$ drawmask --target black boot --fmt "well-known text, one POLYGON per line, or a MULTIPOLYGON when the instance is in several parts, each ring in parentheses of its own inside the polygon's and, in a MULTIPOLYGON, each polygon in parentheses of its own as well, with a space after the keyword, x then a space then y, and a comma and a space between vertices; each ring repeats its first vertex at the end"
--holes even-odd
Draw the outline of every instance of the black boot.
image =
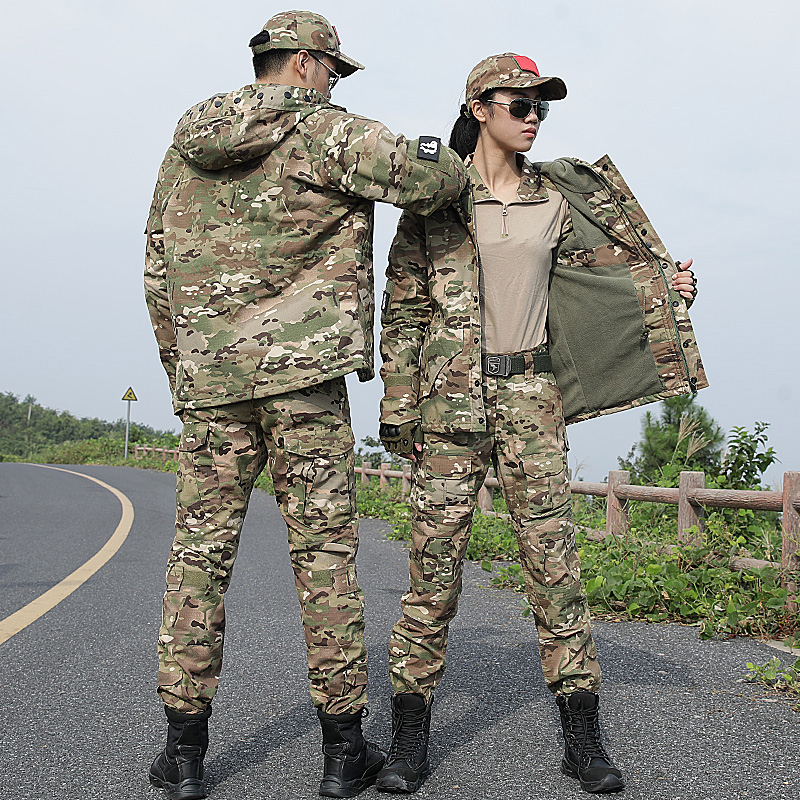
POLYGON ((565 750, 560 770, 566 775, 579 779, 582 788, 589 793, 603 793, 620 791, 625 786, 621 772, 614 765, 602 745, 598 718, 599 696, 586 690, 581 690, 568 694, 558 695, 556 699, 560 714, 565 743, 565 750))
POLYGON ((204 711, 197 714, 183 714, 166 707, 165 709, 169 724, 166 748, 158 755, 150 768, 149 778, 152 785, 166 790, 169 800, 198 800, 207 797, 203 779, 203 759, 208 746, 208 719, 211 714, 210 706, 204 711))
POLYGON ((398 793, 411 793, 417 791, 430 772, 428 747, 432 699, 426 704, 424 697, 416 693, 399 693, 392 698, 392 742, 387 762, 377 778, 376 787, 379 791, 398 793))
POLYGON ((376 776, 385 762, 385 753, 374 744, 364 739, 361 727, 362 710, 352 714, 331 715, 317 709, 317 713, 322 726, 324 763, 324 772, 320 785, 320 795, 338 798, 353 797, 375 782, 376 776))

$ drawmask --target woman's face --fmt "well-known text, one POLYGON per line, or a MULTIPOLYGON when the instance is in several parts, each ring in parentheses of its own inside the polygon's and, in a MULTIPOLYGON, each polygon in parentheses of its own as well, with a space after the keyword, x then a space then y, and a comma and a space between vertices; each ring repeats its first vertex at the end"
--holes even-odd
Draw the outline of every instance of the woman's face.
POLYGON ((482 103, 478 100, 472 101, 472 113, 481 124, 480 136, 488 139, 484 144, 491 144, 506 152, 527 152, 531 147, 538 132, 540 122, 533 108, 525 119, 519 119, 512 116, 507 106, 499 103, 508 103, 518 97, 526 97, 534 100, 539 98, 539 87, 517 89, 501 89, 496 91, 492 98, 492 102, 482 103))

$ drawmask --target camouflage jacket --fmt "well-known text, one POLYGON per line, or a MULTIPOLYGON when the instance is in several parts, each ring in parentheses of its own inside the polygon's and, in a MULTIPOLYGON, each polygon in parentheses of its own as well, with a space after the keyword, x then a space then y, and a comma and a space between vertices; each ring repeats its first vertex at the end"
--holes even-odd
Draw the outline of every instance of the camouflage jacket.
POLYGON ((196 105, 184 114, 161 166, 147 226, 145 293, 161 357, 173 392, 175 410, 223 404, 295 390, 357 370, 362 381, 373 377, 373 313, 372 238, 374 201, 385 201, 425 216, 457 198, 467 183, 463 164, 453 152, 428 139, 413 142, 391 133, 380 123, 348 113, 317 92, 296 87, 254 84, 196 105))
MULTIPOLYGON (((544 180, 538 191, 535 173, 528 161, 524 162, 519 197, 546 196, 548 183, 567 198, 572 225, 554 253, 549 292, 548 328, 553 370, 562 395, 566 422, 571 423, 698 390, 707 384, 684 299, 670 288, 675 264, 619 172, 607 156, 592 164, 569 158, 538 164, 544 180)), ((396 424, 420 418, 425 429, 443 433, 485 431, 481 368, 480 262, 472 206, 473 199, 486 190, 475 167, 469 168, 473 186, 460 203, 425 218, 405 211, 390 252, 386 289, 382 303, 381 372, 386 391, 381 405, 381 421, 396 424)))

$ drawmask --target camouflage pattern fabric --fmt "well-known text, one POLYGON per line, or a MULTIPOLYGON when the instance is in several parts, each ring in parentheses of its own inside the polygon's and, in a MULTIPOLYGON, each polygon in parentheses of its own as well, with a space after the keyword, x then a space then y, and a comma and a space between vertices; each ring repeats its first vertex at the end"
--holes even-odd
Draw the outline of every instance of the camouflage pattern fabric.
POLYGON ((167 569, 167 582, 159 640, 159 693, 166 705, 182 713, 193 713, 205 709, 216 694, 222 662, 225 621, 224 596, 230 582, 242 525, 255 479, 267 464, 273 477, 277 500, 288 527, 289 548, 306 638, 311 696, 315 705, 332 714, 353 712, 366 704, 367 656, 363 640, 363 595, 357 581, 355 560, 358 543, 352 432, 344 377, 315 386, 259 400, 185 412, 178 473, 176 534, 167 569))
MULTIPOLYGON (((677 268, 641 207, 611 161, 606 157, 592 165, 570 158, 539 164, 546 187, 552 187, 566 196, 574 230, 565 237, 554 256, 550 294, 562 293, 572 300, 571 313, 578 318, 577 330, 563 331, 550 313, 549 326, 556 378, 562 393, 567 424, 692 392, 708 385, 688 312, 689 303, 670 287, 677 268), (632 335, 623 353, 602 345, 621 318, 611 293, 603 295, 606 286, 624 297, 632 335), (621 386, 620 373, 626 373, 625 391, 596 401, 583 394, 585 385, 621 386), (594 347, 593 355, 577 370, 573 356, 594 347), (630 353, 638 358, 631 367, 630 353)), ((444 433, 486 431, 487 415, 482 394, 480 363, 481 338, 478 239, 471 207, 473 194, 481 191, 482 180, 471 166, 472 194, 465 193, 461 202, 424 218, 409 211, 402 215, 390 254, 382 306, 381 375, 386 390, 381 405, 381 421, 394 425, 421 418, 424 429, 444 433)), ((528 196, 537 189, 534 166, 524 160, 520 191, 528 196)))
POLYGON ((567 88, 562 79, 555 77, 541 77, 536 63, 529 58, 511 53, 505 53, 485 58, 474 67, 467 78, 465 94, 467 105, 488 89, 540 87, 539 97, 544 100, 560 100, 567 96, 567 88))
POLYGON ((185 112, 162 164, 147 225, 145 292, 162 362, 169 377, 176 411, 214 406, 280 394, 355 371, 363 381, 373 377, 373 314, 372 238, 374 201, 387 202, 426 216, 458 198, 466 183, 464 165, 448 148, 408 140, 387 130, 382 124, 347 112, 313 89, 255 83, 228 94, 214 96, 185 112))
POLYGON ((555 693, 585 689, 596 693, 602 677, 591 632, 587 603, 581 587, 579 558, 575 546, 569 485, 566 475, 566 438, 559 391, 550 372, 534 375, 530 358, 527 373, 506 378, 484 377, 482 389, 488 416, 486 432, 443 434, 426 432, 421 461, 413 468, 412 505, 412 546, 410 556, 410 587, 401 602, 403 616, 393 628, 389 651, 391 676, 394 692, 418 692, 428 698, 443 677, 449 624, 455 616, 461 587, 462 561, 467 547, 476 497, 490 463, 494 462, 518 540, 527 596, 538 627, 541 664, 548 687, 555 693))
POLYGON ((329 54, 339 62, 338 70, 345 78, 364 66, 341 52, 338 34, 334 26, 322 15, 306 11, 286 11, 274 15, 263 26, 262 31, 269 33, 269 41, 252 47, 253 55, 276 49, 285 49, 294 50, 307 49, 329 54))

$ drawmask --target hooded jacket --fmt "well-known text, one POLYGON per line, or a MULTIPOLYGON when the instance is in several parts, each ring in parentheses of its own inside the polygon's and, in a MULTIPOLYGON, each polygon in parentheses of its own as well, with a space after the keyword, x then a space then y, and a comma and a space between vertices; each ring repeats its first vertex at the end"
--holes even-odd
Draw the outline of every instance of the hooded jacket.
POLYGON ((378 122, 348 113, 315 90, 286 86, 254 84, 225 95, 217 95, 187 111, 177 125, 174 140, 161 165, 146 230, 145 294, 163 365, 169 377, 176 411, 264 397, 301 388, 357 370, 362 381, 373 377, 373 314, 372 238, 374 201, 388 202, 425 216, 456 199, 466 184, 464 167, 457 155, 429 137, 418 142, 394 135, 378 122))
MULTIPOLYGON (((530 162, 524 161, 519 194, 522 199, 547 198, 547 185, 564 195, 570 207, 571 229, 554 250, 548 299, 548 340, 556 382, 562 394, 565 421, 571 423, 698 390, 708 385, 689 318, 687 302, 671 288, 671 278, 677 268, 634 195, 607 155, 594 164, 568 158, 537 164, 544 179, 542 187, 530 162)), ((381 373, 386 390, 381 405, 381 421, 395 425, 421 418, 423 429, 443 433, 486 431, 481 368, 480 260, 472 206, 474 198, 487 190, 474 166, 470 167, 471 191, 463 196, 463 202, 424 218, 410 211, 402 215, 390 254, 382 308, 381 373)))

